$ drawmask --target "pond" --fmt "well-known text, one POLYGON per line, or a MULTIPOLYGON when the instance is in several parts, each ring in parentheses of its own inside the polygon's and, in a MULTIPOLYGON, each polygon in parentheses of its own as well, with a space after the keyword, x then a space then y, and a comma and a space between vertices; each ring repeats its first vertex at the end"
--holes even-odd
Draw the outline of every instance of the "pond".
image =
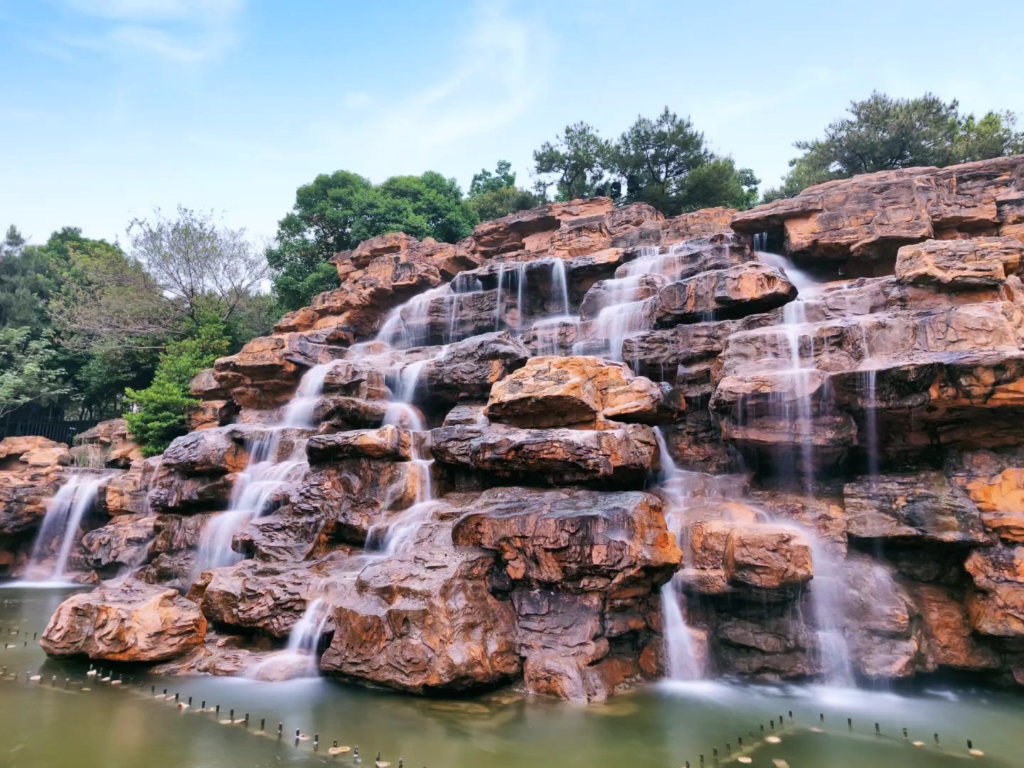
POLYGON ((421 698, 315 678, 278 683, 211 677, 155 677, 138 670, 118 669, 106 683, 107 669, 89 676, 90 664, 48 660, 35 639, 68 590, 7 588, 0 591, 0 662, 5 670, 0 687, 0 764, 13 767, 148 768, 356 764, 355 746, 362 764, 372 766, 380 752, 380 761, 412 768, 511 768, 657 766, 714 765, 832 768, 1019 765, 1024 743, 1024 698, 1003 692, 934 686, 898 693, 806 686, 762 686, 704 683, 646 686, 601 705, 582 706, 525 697, 506 690, 463 699, 421 698), (332 756, 329 751, 335 742, 353 751, 332 756), (984 756, 968 755, 968 738, 984 756))

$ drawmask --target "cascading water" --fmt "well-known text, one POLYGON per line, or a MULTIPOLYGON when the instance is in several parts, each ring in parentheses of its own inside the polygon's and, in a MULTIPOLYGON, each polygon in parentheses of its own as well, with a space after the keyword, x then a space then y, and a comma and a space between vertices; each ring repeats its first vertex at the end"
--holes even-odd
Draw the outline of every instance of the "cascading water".
POLYGON ((34 544, 27 571, 30 581, 41 581, 61 583, 66 579, 66 568, 77 533, 86 514, 94 505, 100 485, 105 479, 105 475, 83 474, 75 473, 58 491, 48 504, 43 521, 34 544), (52 572, 43 578, 36 577, 47 553, 58 540, 60 542, 52 572))
MULTIPOLYGON (((367 538, 367 548, 375 550, 384 555, 392 555, 404 550, 412 541, 423 522, 429 519, 430 513, 435 507, 431 476, 434 460, 422 453, 422 437, 427 427, 420 412, 413 404, 422 370, 430 360, 423 360, 406 366, 400 373, 396 396, 389 405, 384 418, 384 424, 392 424, 408 429, 410 433, 412 456, 411 462, 416 473, 417 490, 415 503, 399 515, 395 520, 371 526, 367 538)), ((447 348, 443 348, 437 357, 443 357, 447 348)))
POLYGON ((810 544, 814 569, 814 577, 809 589, 809 593, 817 642, 817 652, 822 676, 827 684, 846 687, 854 684, 854 678, 848 644, 845 636, 843 608, 844 602, 842 574, 841 566, 820 542, 817 536, 804 531, 804 535, 810 544))
POLYGON ((214 517, 205 527, 202 533, 194 573, 195 577, 204 570, 231 565, 240 561, 243 557, 232 549, 233 538, 250 522, 263 515, 279 492, 287 485, 299 479, 308 466, 305 455, 306 439, 298 435, 297 431, 312 427, 311 420, 332 364, 328 363, 311 367, 304 375, 291 402, 286 406, 280 423, 272 427, 250 443, 248 464, 235 481, 228 509, 214 517), (282 434, 289 429, 292 440, 291 450, 282 456, 282 434))
POLYGON ((246 671, 246 676, 253 679, 272 680, 290 679, 298 677, 312 677, 318 675, 319 657, 318 653, 320 640, 330 617, 330 605, 322 598, 315 598, 308 601, 304 613, 292 628, 286 648, 269 656, 246 671))
MULTIPOLYGON (((681 603, 682 592, 678 574, 661 587, 662 623, 668 678, 674 681, 691 681, 705 677, 705 669, 694 647, 692 632, 687 623, 681 603)), ((666 509, 666 523, 676 538, 680 548, 684 548, 685 510, 686 502, 684 473, 678 469, 668 450, 668 446, 661 429, 655 426, 654 431, 659 450, 660 474, 660 483, 667 491, 667 495, 671 502, 666 509)))
POLYGON ((821 285, 808 274, 797 268, 787 259, 781 255, 758 251, 755 255, 763 263, 781 270, 798 290, 798 297, 783 307, 783 321, 781 332, 785 340, 785 349, 774 351, 777 356, 788 360, 788 367, 784 372, 790 379, 791 393, 781 393, 772 410, 775 415, 791 423, 795 421, 800 432, 801 466, 795 468, 795 475, 802 475, 805 490, 810 496, 813 484, 813 414, 811 396, 814 367, 814 334, 804 334, 807 323, 805 299, 821 289, 821 285), (805 335, 810 348, 806 361, 802 358, 801 345, 805 335))
POLYGON ((332 364, 320 364, 309 369, 302 378, 293 398, 285 408, 281 424, 282 428, 308 428, 313 426, 312 419, 316 407, 322 396, 327 375, 332 368, 332 364))

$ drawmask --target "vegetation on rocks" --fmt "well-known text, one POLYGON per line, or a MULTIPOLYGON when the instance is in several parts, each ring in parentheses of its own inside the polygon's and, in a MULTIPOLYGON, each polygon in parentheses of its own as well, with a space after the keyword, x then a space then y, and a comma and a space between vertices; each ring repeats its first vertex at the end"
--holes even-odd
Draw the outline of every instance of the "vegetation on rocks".
POLYGON ((1015 131, 1016 117, 1015 113, 990 111, 978 119, 973 113, 963 114, 956 99, 946 103, 930 92, 919 98, 902 99, 875 92, 867 99, 851 102, 848 116, 830 123, 821 139, 795 142, 794 146, 804 154, 790 161, 791 169, 779 187, 765 191, 764 201, 793 196, 809 186, 831 180, 867 173, 919 166, 945 166, 1015 154, 1024 153, 1024 132, 1015 131))

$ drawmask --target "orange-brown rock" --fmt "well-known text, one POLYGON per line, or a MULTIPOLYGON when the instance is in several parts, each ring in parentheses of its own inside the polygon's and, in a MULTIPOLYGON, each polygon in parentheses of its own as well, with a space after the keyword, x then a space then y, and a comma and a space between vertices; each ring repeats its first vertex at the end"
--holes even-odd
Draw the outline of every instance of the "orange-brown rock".
POLYGON ((681 581, 698 594, 717 595, 733 594, 764 600, 786 600, 791 598, 800 587, 812 579, 814 572, 810 546, 804 535, 796 528, 757 522, 757 511, 738 503, 710 503, 687 510, 687 533, 688 551, 684 556, 685 567, 680 573, 681 581))
POLYGON ((780 270, 756 262, 751 262, 726 269, 701 272, 693 277, 668 284, 658 294, 658 322, 690 323, 713 318, 727 319, 764 312, 783 305, 796 297, 797 290, 780 270))
POLYGON ((371 563, 360 572, 353 587, 333 599, 335 633, 319 665, 328 674, 410 691, 458 690, 496 684, 520 673, 520 656, 515 634, 515 619, 512 607, 489 594, 487 576, 493 565, 493 555, 474 548, 452 546, 449 527, 429 523, 421 529, 409 551, 371 563))
POLYGON ((110 524, 86 533, 81 542, 84 555, 84 566, 105 573, 114 573, 121 568, 133 568, 143 563, 148 558, 150 546, 155 538, 157 517, 153 516, 119 515, 110 524))
POLYGON ((409 431, 391 425, 387 425, 374 430, 356 430, 327 435, 317 435, 310 438, 307 444, 307 455, 312 464, 321 464, 344 459, 359 458, 384 459, 395 461, 407 461, 411 459, 411 440, 409 431))
POLYGON ((593 426, 599 418, 628 422, 649 422, 674 410, 662 389, 647 378, 634 376, 626 365, 591 357, 542 357, 530 359, 526 365, 498 382, 492 387, 485 413, 490 420, 522 427, 593 426))
POLYGON ((963 603, 963 596, 939 585, 913 584, 908 587, 919 611, 923 628, 929 665, 966 670, 993 669, 999 667, 1000 656, 991 648, 980 643, 974 634, 963 603))
POLYGON ((953 484, 940 472, 919 472, 915 474, 874 476, 847 484, 843 490, 848 534, 858 538, 891 538, 918 539, 942 544, 985 545, 992 543, 992 538, 986 531, 979 509, 961 488, 953 484))
POLYGON ((895 274, 898 281, 905 284, 934 287, 943 290, 958 291, 1001 286, 1008 276, 1020 273, 1024 251, 1024 243, 1014 238, 980 237, 966 240, 929 240, 917 245, 905 246, 899 249, 895 267, 895 274))
POLYGON ((303 373, 309 368, 341 356, 345 351, 329 343, 334 336, 330 330, 322 331, 292 332, 257 338, 247 343, 238 354, 216 360, 213 374, 220 387, 230 392, 232 400, 243 408, 272 408, 282 404, 290 397, 303 373))
POLYGON ((288 499, 293 513, 322 522, 323 527, 322 536, 329 541, 364 546, 372 528, 387 521, 389 517, 414 504, 424 479, 420 473, 429 471, 429 466, 405 461, 398 462, 376 459, 360 458, 333 461, 329 464, 312 466, 296 484, 288 499))
POLYGON ((112 419, 100 423, 75 437, 75 447, 70 451, 76 458, 76 462, 79 466, 129 468, 134 461, 142 458, 141 448, 133 441, 128 433, 127 422, 123 419, 112 419))
POLYGON ((498 552, 510 580, 536 585, 559 585, 562 589, 606 590, 611 591, 633 589, 637 583, 646 584, 647 590, 668 580, 679 562, 681 554, 666 526, 659 500, 652 495, 639 492, 602 493, 597 491, 565 490, 540 491, 517 488, 501 488, 487 491, 474 501, 471 510, 454 525, 451 538, 457 545, 476 546, 498 552))
POLYGON ((558 484, 595 482, 638 487, 654 466, 657 454, 655 437, 650 427, 636 424, 611 425, 607 428, 588 430, 566 429, 519 429, 497 425, 484 425, 442 427, 431 431, 431 452, 438 462, 490 473, 522 482, 558 484))
POLYGON ((962 234, 1013 235, 1011 228, 1019 223, 1019 208, 1013 204, 1024 187, 1024 157, 1012 156, 944 168, 913 168, 863 175, 809 187, 794 198, 777 201, 737 214, 730 223, 736 231, 749 234, 781 230, 787 253, 805 261, 828 259, 841 263, 847 273, 870 273, 870 263, 890 263, 899 247, 933 238, 946 239, 962 234))
POLYGON ((44 516, 48 500, 56 493, 66 474, 65 467, 73 462, 66 445, 40 437, 8 437, 0 441, 0 541, 0 551, 9 552, 9 565, 13 563, 13 553, 38 526, 44 516))
POLYGON ((1024 637, 1024 547, 997 546, 991 548, 974 550, 966 560, 965 567, 978 590, 968 596, 967 607, 972 627, 978 634, 1005 637, 1024 637))
POLYGON ((456 402, 461 399, 472 400, 485 399, 491 391, 493 385, 521 367, 530 356, 529 350, 506 332, 479 335, 447 346, 443 354, 425 363, 419 374, 422 384, 422 398, 431 401, 456 402))
POLYGON ((171 589, 130 581, 119 587, 102 586, 91 592, 73 595, 61 604, 50 619, 40 639, 40 644, 48 655, 58 657, 83 656, 107 661, 148 663, 169 660, 185 654, 202 644, 208 623, 197 606, 171 589))

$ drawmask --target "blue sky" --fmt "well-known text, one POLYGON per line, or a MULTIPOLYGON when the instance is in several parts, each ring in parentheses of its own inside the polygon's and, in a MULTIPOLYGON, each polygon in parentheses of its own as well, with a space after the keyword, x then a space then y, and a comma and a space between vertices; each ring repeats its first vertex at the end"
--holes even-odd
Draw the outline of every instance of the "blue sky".
POLYGON ((968 4, 943 1, 788 2, 619 0, 438 2, 397 0, 0 0, 0 227, 14 222, 36 243, 60 225, 80 226, 90 237, 121 238, 129 218, 178 205, 215 210, 231 226, 246 226, 255 236, 270 237, 293 202, 295 188, 322 172, 348 168, 378 181, 394 174, 436 170, 467 184, 475 171, 505 157, 528 185, 532 150, 571 122, 586 120, 608 136, 618 135, 639 113, 654 115, 666 104, 704 130, 713 146, 773 185, 785 171, 794 140, 814 137, 853 100, 878 89, 902 97, 934 92, 971 110, 1010 109, 1024 114, 1024 67, 1020 55, 1024 2, 1009 0, 968 4))

